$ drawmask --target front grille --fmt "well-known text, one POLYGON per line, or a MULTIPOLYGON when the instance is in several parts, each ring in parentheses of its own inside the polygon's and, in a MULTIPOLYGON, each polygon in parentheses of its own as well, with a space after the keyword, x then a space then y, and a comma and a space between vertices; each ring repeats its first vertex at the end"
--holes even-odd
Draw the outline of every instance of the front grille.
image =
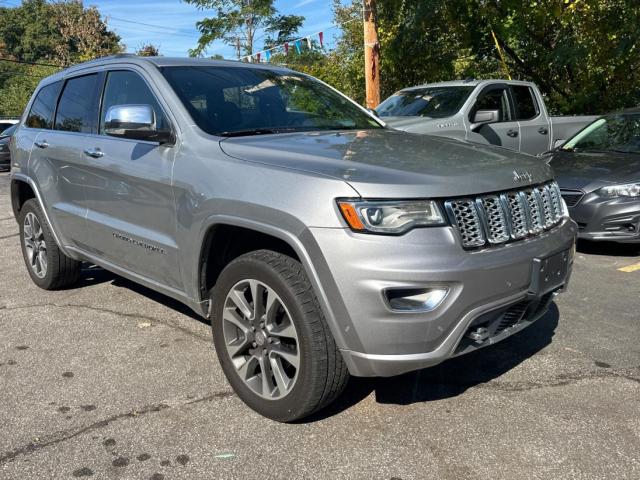
POLYGON ((539 234, 558 224, 562 217, 561 194, 556 182, 550 182, 545 184, 520 190, 506 192, 474 198, 458 199, 445 202, 445 206, 454 226, 458 229, 464 248, 476 248, 491 245, 500 244, 539 234))
POLYGON ((579 190, 575 190, 561 189, 560 192, 568 207, 573 207, 577 205, 580 201, 585 193, 579 190))

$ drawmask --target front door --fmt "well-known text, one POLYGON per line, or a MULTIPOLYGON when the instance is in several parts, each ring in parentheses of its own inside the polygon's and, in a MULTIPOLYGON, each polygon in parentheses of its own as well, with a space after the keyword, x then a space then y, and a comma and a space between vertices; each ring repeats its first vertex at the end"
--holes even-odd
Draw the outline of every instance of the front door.
POLYGON ((511 106, 508 86, 505 84, 496 84, 488 87, 480 91, 472 108, 469 115, 468 122, 473 124, 473 119, 477 110, 497 110, 499 114, 499 119, 497 123, 487 124, 482 126, 475 131, 468 131, 467 136, 467 140, 475 143, 490 144, 499 146, 518 151, 520 147, 520 130, 518 122, 514 118, 514 114, 511 106))
POLYGON ((104 89, 100 118, 99 134, 88 138, 84 150, 87 173, 86 189, 87 193, 87 225, 90 236, 90 248, 93 253, 120 267, 167 286, 182 290, 176 239, 176 213, 172 185, 172 169, 177 147, 160 145, 154 142, 112 137, 104 135, 104 119, 109 108, 118 105, 150 105, 154 111, 158 128, 170 128, 166 115, 146 82, 140 74, 131 70, 115 70, 107 73, 104 89))

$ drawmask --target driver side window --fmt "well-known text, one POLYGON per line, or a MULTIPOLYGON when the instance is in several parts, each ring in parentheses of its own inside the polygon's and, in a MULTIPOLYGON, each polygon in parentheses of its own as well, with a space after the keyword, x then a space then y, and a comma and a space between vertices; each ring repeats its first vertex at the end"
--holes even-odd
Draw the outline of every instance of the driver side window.
POLYGON ((149 105, 154 110, 156 121, 156 129, 159 131, 170 131, 170 126, 158 102, 144 80, 135 72, 122 70, 124 71, 112 71, 108 73, 105 87, 101 113, 100 128, 100 133, 105 134, 105 119, 108 109, 113 106, 120 105, 149 105))
POLYGON ((494 89, 480 94, 480 95, 476 100, 474 107, 471 112, 470 121, 475 117, 475 113, 480 110, 497 110, 499 114, 498 116, 499 122, 507 122, 512 120, 506 88, 502 88, 498 89, 494 89))

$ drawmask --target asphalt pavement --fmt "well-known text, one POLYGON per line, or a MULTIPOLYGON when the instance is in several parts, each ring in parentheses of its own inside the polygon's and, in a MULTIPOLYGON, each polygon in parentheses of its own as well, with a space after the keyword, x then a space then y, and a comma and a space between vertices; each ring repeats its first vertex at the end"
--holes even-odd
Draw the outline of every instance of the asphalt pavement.
POLYGON ((580 244, 569 291, 556 299, 549 313, 534 325, 499 344, 429 369, 390 379, 355 379, 336 404, 305 422, 286 426, 266 419, 249 410, 231 391, 215 358, 209 325, 177 302, 88 264, 77 288, 54 292, 41 291, 30 281, 21 256, 17 226, 10 207, 8 174, 0 173, 0 479, 53 479, 76 478, 117 479, 395 479, 640 479, 640 273, 640 249, 613 245, 580 244))

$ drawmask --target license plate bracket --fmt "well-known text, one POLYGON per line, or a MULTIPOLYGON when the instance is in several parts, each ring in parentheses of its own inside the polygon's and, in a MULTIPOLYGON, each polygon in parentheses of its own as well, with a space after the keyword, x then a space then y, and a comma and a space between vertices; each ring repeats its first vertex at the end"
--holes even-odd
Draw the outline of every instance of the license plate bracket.
POLYGON ((536 295, 543 295, 562 286, 566 282, 571 261, 570 250, 566 250, 542 259, 537 258, 533 260, 532 277, 529 292, 536 295))

